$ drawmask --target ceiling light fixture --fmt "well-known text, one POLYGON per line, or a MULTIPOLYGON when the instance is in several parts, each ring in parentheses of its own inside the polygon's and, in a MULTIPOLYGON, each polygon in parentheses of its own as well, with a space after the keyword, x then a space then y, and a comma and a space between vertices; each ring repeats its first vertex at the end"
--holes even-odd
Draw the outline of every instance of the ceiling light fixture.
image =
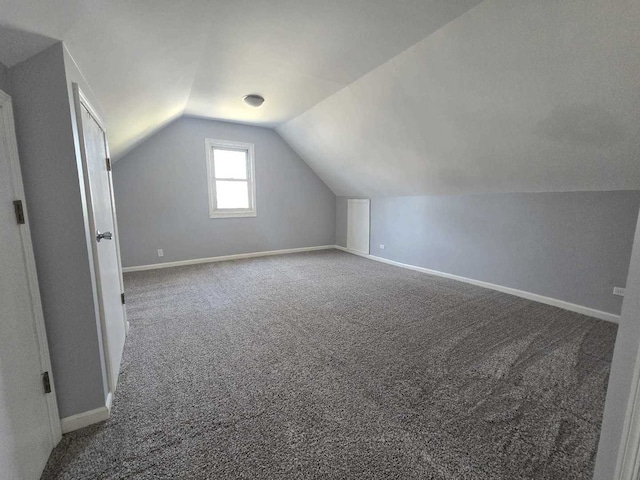
POLYGON ((257 108, 261 106, 264 102, 265 100, 262 96, 255 94, 244 95, 243 99, 246 104, 252 107, 257 108))

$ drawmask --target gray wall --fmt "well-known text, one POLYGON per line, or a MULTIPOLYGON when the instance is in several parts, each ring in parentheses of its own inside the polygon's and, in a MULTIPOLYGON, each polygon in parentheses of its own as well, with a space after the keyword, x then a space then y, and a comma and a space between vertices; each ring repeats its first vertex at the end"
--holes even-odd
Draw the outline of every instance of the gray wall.
POLYGON ((60 416, 64 417, 94 409, 103 405, 105 400, 102 364, 91 272, 90 253, 87 247, 81 178, 79 174, 72 127, 71 106, 65 68, 65 53, 62 44, 57 44, 10 69, 17 138, 37 269, 60 416))
POLYGON ((625 295, 611 369, 604 414, 593 480, 609 480, 614 478, 616 463, 624 426, 625 417, 631 390, 634 369, 638 360, 638 351, 640 343, 640 217, 636 229, 625 295))
POLYGON ((172 123, 119 160, 114 164, 113 173, 123 266, 133 266, 252 252, 334 244, 335 234, 335 196, 308 166, 288 146, 274 130, 264 128, 186 117, 172 123), (257 218, 209 219, 205 138, 210 138, 254 143, 257 199, 257 218), (157 257, 157 249, 164 249, 164 258, 157 257))
POLYGON ((9 73, 8 68, 4 64, 0 63, 0 90, 10 95, 11 95, 11 91, 9 73))
MULTIPOLYGON (((613 287, 625 285, 635 225, 640 203, 640 191, 615 191, 609 192, 534 193, 495 194, 460 196, 430 196, 374 198, 371 203, 371 254, 396 261, 535 293, 615 314, 620 314, 622 298, 611 294, 613 287)), ((337 201, 340 220, 346 224, 346 198, 340 196, 337 201)), ((346 236, 338 236, 343 230, 337 227, 337 243, 345 246, 346 236)))

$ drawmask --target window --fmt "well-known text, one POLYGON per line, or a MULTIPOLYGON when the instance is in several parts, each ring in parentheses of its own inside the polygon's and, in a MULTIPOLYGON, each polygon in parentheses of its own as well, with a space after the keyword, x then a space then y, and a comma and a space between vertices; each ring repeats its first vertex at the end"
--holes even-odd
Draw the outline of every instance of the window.
POLYGON ((210 218, 249 217, 256 216, 254 157, 254 144, 206 139, 210 218))

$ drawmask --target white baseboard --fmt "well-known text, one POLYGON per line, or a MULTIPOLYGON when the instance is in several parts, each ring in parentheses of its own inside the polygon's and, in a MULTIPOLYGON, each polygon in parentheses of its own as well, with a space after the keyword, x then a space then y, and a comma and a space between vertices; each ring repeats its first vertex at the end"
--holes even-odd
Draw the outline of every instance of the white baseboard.
POLYGON ((349 253, 366 258, 373 259, 373 256, 369 254, 364 253, 344 247, 343 246, 335 245, 334 248, 349 253))
POLYGON ((620 316, 580 305, 549 297, 504 286, 447 273, 402 263, 376 256, 355 251, 336 245, 319 246, 247 253, 162 263, 122 268, 124 273, 182 266, 258 257, 331 249, 335 248, 346 252, 376 261, 412 270, 458 281, 502 292, 531 300, 607 321, 615 323, 619 322, 620 316))
POLYGON ((335 246, 335 248, 349 253, 357 255, 376 261, 416 271, 462 282, 494 290, 513 295, 578 313, 614 323, 619 323, 620 316, 618 315, 594 309, 580 305, 549 297, 504 286, 447 273, 398 262, 380 257, 365 254, 351 250, 341 246, 335 246))
POLYGON ((247 253, 205 258, 187 260, 146 265, 129 267, 123 267, 123 273, 142 271, 198 264, 219 262, 233 260, 258 257, 279 255, 303 252, 322 250, 333 249, 335 245, 325 245, 323 246, 318 246, 297 248, 269 251, 247 253))
POLYGON ((63 434, 83 428, 93 424, 107 420, 110 416, 112 400, 112 393, 109 393, 104 406, 85 412, 67 417, 61 419, 61 428, 63 434))

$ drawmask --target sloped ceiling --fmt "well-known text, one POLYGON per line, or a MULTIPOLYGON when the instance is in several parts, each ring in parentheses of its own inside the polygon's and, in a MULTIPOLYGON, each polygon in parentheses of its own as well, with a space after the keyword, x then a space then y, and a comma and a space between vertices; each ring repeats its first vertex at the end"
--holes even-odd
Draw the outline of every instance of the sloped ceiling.
POLYGON ((46 49, 59 41, 48 37, 10 28, 0 27, 0 63, 6 66, 12 66, 46 49))
MULTIPOLYGON (((0 27, 37 34, 45 38, 63 41, 102 104, 113 154, 116 158, 174 118, 185 114, 275 127, 295 117, 430 34, 476 5, 480 0, 235 0, 140 0, 118 1, 92 0, 0 0, 0 27), (241 99, 247 93, 261 93, 267 100, 262 108, 256 110, 244 105, 241 99)), ((35 53, 34 48, 3 53, 6 43, 0 46, 0 56, 9 67, 35 53)))
POLYGON ((278 132, 310 165, 338 195, 362 196, 507 192, 640 189, 640 2, 623 0, 487 0, 428 37, 279 128, 278 132))

